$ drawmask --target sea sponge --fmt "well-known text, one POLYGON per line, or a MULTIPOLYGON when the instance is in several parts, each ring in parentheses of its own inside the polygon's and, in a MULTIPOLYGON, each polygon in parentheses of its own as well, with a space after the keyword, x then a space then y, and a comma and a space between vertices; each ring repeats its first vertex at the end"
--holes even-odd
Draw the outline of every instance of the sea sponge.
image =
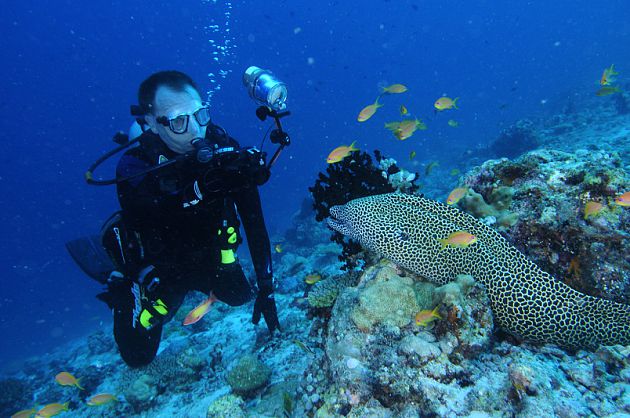
POLYGON ((416 299, 412 279, 405 277, 399 277, 394 269, 390 267, 384 267, 379 272, 376 277, 364 287, 359 296, 359 303, 351 313, 351 317, 356 326, 363 331, 368 332, 376 325, 390 325, 398 327, 403 327, 409 324, 420 309, 416 299))
POLYGON ((518 214, 509 211, 512 201, 512 197, 515 190, 511 187, 501 186, 496 188, 491 192, 487 204, 482 195, 469 188, 467 195, 459 202, 463 209, 477 218, 482 219, 488 217, 494 217, 498 225, 504 227, 509 227, 515 224, 518 220, 518 214))
POLYGON ((235 393, 246 396, 249 395, 266 384, 271 376, 271 369, 255 356, 251 355, 244 355, 238 362, 227 374, 227 381, 235 393))

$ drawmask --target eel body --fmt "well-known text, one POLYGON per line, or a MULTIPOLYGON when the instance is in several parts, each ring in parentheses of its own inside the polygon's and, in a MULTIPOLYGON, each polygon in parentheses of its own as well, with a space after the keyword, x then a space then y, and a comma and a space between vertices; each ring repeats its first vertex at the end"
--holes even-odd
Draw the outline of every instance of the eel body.
POLYGON ((630 305, 623 304, 583 294, 554 278, 534 264, 498 233, 472 216, 453 207, 418 196, 396 193, 392 193, 352 200, 344 205, 330 208, 329 226, 396 263, 437 284, 445 284, 455 279, 458 274, 469 274, 482 283, 487 291, 496 323, 503 329, 524 340, 537 343, 552 343, 568 349, 593 349, 600 345, 630 344, 630 305), (442 248, 440 241, 456 231, 465 231, 477 236, 477 242, 465 248, 442 248))

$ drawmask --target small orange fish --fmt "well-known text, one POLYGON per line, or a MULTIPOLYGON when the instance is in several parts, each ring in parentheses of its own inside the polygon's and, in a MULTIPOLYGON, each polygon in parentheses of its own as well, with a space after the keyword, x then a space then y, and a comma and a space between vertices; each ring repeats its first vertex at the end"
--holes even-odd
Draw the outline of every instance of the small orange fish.
POLYGON ((580 277, 581 273, 581 269, 579 257, 576 256, 571 259, 568 269, 568 274, 572 274, 576 277, 580 277))
POLYGON ((466 187, 459 187, 454 189, 453 189, 449 195, 446 201, 447 205, 454 205, 458 203, 466 194, 468 192, 468 188, 466 187))
POLYGON ((459 123, 456 121, 452 119, 450 119, 447 123, 450 127, 454 127, 454 128, 459 126, 459 123))
POLYGON ((613 63, 610 67, 605 69, 600 80, 600 85, 603 86, 607 86, 614 82, 615 80, 614 76, 619 74, 618 73, 614 71, 614 65, 613 63))
POLYGON ((68 411, 69 402, 63 404, 57 403, 52 403, 45 406, 37 412, 36 417, 52 417, 64 411, 68 411))
POLYGON ((55 379, 60 385, 65 386, 74 386, 81 390, 84 390, 84 388, 80 386, 79 381, 80 380, 76 378, 71 374, 67 372, 61 372, 56 375, 55 379))
POLYGON ((385 87, 383 87, 383 94, 386 93, 393 94, 397 94, 406 92, 408 90, 406 86, 402 84, 392 84, 392 85, 385 87))
POLYGON ((437 111, 441 111, 448 110, 454 108, 454 109, 458 109, 457 105, 456 104, 459 97, 452 99, 448 97, 444 96, 436 100, 434 104, 434 106, 437 111))
POLYGON ((306 276, 304 280, 306 284, 312 285, 316 283, 322 279, 321 275, 316 273, 314 273, 306 276))
POLYGON ((280 244, 276 244, 274 247, 275 252, 278 253, 282 253, 283 251, 282 245, 280 244))
POLYGON ((594 201, 590 201, 585 204, 584 211, 584 218, 585 220, 589 218, 590 217, 595 217, 599 215, 603 209, 603 204, 599 202, 594 201))
POLYGON ((353 141, 351 145, 347 146, 340 146, 334 149, 328 156, 326 161, 330 164, 339 162, 351 154, 351 152, 360 150, 357 148, 355 148, 356 141, 353 141))
POLYGON ((456 248, 466 248, 471 245, 477 242, 477 238, 473 235, 465 231, 458 231, 450 234, 447 238, 438 240, 441 244, 441 250, 449 246, 456 248))
POLYGON ((615 198, 615 203, 620 206, 625 207, 630 207, 630 191, 628 191, 615 198))
POLYGON ((362 122, 364 122, 371 118, 376 112, 377 109, 383 106, 383 105, 378 102, 378 97, 374 103, 363 108, 360 112, 357 118, 357 121, 362 122))
POLYGON ((417 313, 415 317, 415 323, 420 326, 428 326, 429 324, 437 319, 442 319, 438 312, 438 305, 432 310, 423 310, 417 313))
POLYGON ((208 313, 213 303, 218 300, 211 291, 208 299, 207 299, 188 313, 183 322, 184 327, 185 326, 193 324, 197 322, 204 316, 208 313))
POLYGON ((106 404, 113 401, 118 401, 118 399, 114 395, 106 393, 100 393, 102 394, 98 394, 91 397, 86 401, 87 405, 92 406, 98 406, 106 404))
POLYGON ((401 105, 400 108, 400 112, 401 116, 407 115, 408 113, 408 109, 403 105, 401 105))
POLYGON ((33 408, 28 410, 23 410, 15 413, 10 417, 12 418, 31 418, 33 414, 34 414, 38 411, 37 410, 33 408))

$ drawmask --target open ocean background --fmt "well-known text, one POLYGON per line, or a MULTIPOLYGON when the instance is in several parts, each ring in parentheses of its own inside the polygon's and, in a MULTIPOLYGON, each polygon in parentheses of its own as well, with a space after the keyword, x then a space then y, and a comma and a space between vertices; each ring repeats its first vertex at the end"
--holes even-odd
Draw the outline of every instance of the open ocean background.
MULTIPOLYGON (((271 70, 288 85, 290 117, 282 120, 294 143, 280 157, 270 181, 262 189, 266 220, 271 234, 280 234, 305 197, 318 172, 326 168, 325 158, 334 147, 355 141, 361 150, 378 150, 405 163, 411 150, 416 150, 418 162, 441 161, 442 166, 465 166, 464 151, 487 145, 517 119, 543 117, 558 111, 570 98, 592 94, 603 69, 614 63, 618 70, 630 71, 630 8, 627 1, 472 1, 266 1, 216 1, 186 0, 181 2, 44 0, 5 1, 0 16, 1 141, 0 166, 1 223, 0 258, 0 364, 47 351, 70 339, 83 336, 111 320, 106 306, 94 298, 101 287, 76 268, 64 247, 65 241, 98 231, 103 221, 118 208, 114 187, 89 187, 82 178, 89 164, 115 145, 110 139, 117 130, 127 130, 132 121, 128 106, 135 103, 138 84, 155 70, 176 69, 190 74, 204 90, 212 90, 213 119, 244 145, 258 145, 271 122, 262 123, 253 115, 256 107, 241 84, 241 73, 252 64, 271 70), (400 143, 381 124, 397 118, 400 103, 428 123, 429 128, 400 143), (355 121, 360 109, 374 101, 382 86, 403 82, 409 89, 404 98, 384 97, 385 107, 363 125, 355 121), (443 94, 459 98, 458 130, 445 124, 452 115, 433 115, 432 103, 443 94)), ((95 173, 104 178, 113 177, 113 160, 95 173)), ((266 152, 274 152, 267 141, 266 152)))

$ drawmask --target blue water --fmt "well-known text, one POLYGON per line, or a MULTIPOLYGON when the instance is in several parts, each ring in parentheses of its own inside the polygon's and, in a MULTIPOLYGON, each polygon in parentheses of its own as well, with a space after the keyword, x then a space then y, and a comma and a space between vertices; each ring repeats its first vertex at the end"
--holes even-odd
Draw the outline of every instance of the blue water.
MULTIPOLYGON (((241 85, 241 73, 250 64, 270 69, 288 84, 291 116, 283 121, 294 142, 283 154, 262 194, 270 233, 281 233, 290 215, 298 209, 318 171, 326 168, 325 158, 332 148, 357 140, 359 148, 370 151, 377 148, 403 162, 411 150, 417 150, 419 161, 440 160, 443 165, 465 163, 459 155, 465 150, 490 143, 504 127, 523 117, 540 117, 554 113, 573 95, 593 92, 603 69, 615 63, 618 70, 630 72, 630 8, 625 0, 596 3, 589 1, 423 1, 305 2, 289 1, 237 2, 189 0, 178 2, 7 0, 0 18, 2 100, 0 104, 2 143, 0 178, 2 238, 0 242, 0 356, 2 363, 32 354, 41 354, 68 339, 86 334, 110 318, 105 305, 93 298, 100 288, 75 267, 62 245, 69 239, 95 232, 118 204, 113 187, 88 187, 82 177, 87 167, 114 144, 109 140, 117 130, 126 130, 132 120, 128 113, 139 83, 155 70, 176 69, 189 73, 205 91, 220 85, 212 97, 213 119, 244 145, 258 145, 269 124, 256 120, 255 107, 241 85), (429 130, 400 143, 381 127, 383 123, 398 118, 398 105, 403 104, 429 124, 429 130), (410 90, 400 97, 384 97, 385 107, 363 125, 355 121, 359 109, 373 102, 381 86, 403 82, 410 90), (458 113, 433 115, 432 103, 443 94, 460 98, 458 113), (228 38, 237 46, 213 61, 211 39, 219 41, 228 38), (212 84, 207 73, 229 72, 212 84), (452 116, 461 126, 452 130, 445 122, 452 116), (217 23, 220 32, 213 33, 205 27, 217 23)), ((110 163, 96 173, 109 178, 114 171, 110 163)))

